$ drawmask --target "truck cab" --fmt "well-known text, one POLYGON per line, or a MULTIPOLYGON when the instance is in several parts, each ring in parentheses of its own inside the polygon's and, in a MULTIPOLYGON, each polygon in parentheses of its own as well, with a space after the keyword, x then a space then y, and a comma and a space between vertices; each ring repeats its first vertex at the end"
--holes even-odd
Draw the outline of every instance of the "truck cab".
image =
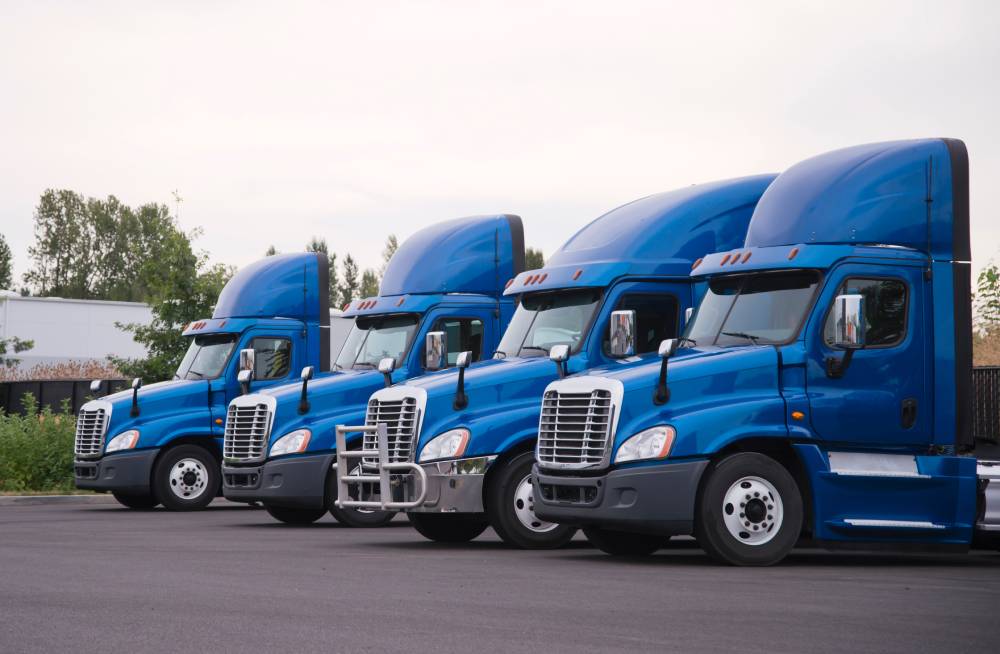
POLYGON ((971 331, 968 160, 964 143, 946 138, 870 144, 828 153, 799 163, 780 175, 763 195, 751 219, 744 246, 707 255, 691 273, 709 286, 682 338, 661 344, 658 356, 625 367, 608 367, 554 382, 545 390, 533 478, 538 518, 582 526, 592 543, 610 554, 649 554, 675 534, 693 534, 712 558, 735 565, 767 565, 780 561, 804 534, 826 546, 968 547, 975 531, 996 529, 998 497, 989 485, 993 465, 960 454, 971 447, 971 331), (607 417, 580 447, 580 417, 594 414, 585 399, 602 400, 607 417))
POLYGON ((253 360, 255 383, 260 388, 290 382, 304 366, 312 366, 322 375, 329 374, 333 352, 338 351, 344 331, 331 329, 331 312, 328 301, 328 262, 321 252, 271 256, 246 267, 228 282, 221 293, 212 317, 186 324, 182 333, 189 342, 188 349, 172 380, 143 386, 140 379, 133 380, 132 389, 85 403, 79 412, 75 444, 75 475, 77 488, 112 492, 121 504, 134 508, 148 508, 161 504, 173 510, 203 509, 219 492, 221 483, 219 468, 227 403, 239 395, 240 351, 253 352, 242 360, 253 360))
MULTIPOLYGON (((503 283, 524 269, 523 227, 517 215, 473 216, 440 223, 419 231, 404 242, 387 265, 378 296, 351 302, 343 314, 356 320, 329 377, 312 383, 307 370, 299 382, 238 396, 229 404, 223 450, 224 496, 235 501, 262 503, 271 515, 284 523, 309 524, 329 511, 344 525, 377 526, 393 516, 378 512, 338 509, 334 504, 336 497, 336 426, 346 421, 363 421, 370 394, 382 386, 425 373, 425 339, 429 332, 448 334, 448 345, 439 353, 442 367, 455 365, 460 351, 475 359, 491 356, 514 310, 512 299, 503 297, 503 283)), ((360 435, 344 447, 360 447, 360 435)))
MULTIPOLYGON (((518 307, 492 359, 468 367, 439 371, 375 392, 369 400, 365 427, 368 440, 365 452, 340 451, 338 469, 347 470, 364 461, 357 474, 340 476, 339 506, 375 510, 404 509, 417 531, 431 540, 451 542, 472 540, 491 525, 507 544, 523 548, 549 548, 564 545, 576 529, 536 517, 529 476, 536 442, 541 393, 547 384, 564 373, 576 373, 597 366, 621 366, 658 347, 660 340, 678 335, 686 312, 699 296, 699 284, 688 276, 696 257, 708 249, 735 247, 742 242, 751 213, 774 174, 699 185, 649 196, 616 208, 587 225, 565 243, 542 269, 523 272, 508 283, 505 296, 518 298, 518 307), (556 349, 563 352, 557 366, 547 359, 556 349)), ((353 423, 344 422, 340 430, 346 437, 353 423)))

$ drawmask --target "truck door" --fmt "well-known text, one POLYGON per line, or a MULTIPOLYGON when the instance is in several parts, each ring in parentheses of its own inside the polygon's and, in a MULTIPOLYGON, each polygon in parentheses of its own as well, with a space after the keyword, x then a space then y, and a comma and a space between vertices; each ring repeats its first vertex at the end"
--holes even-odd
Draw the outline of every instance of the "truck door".
POLYGON ((491 309, 452 307, 442 307, 434 311, 426 320, 411 348, 412 376, 424 374, 424 338, 428 331, 444 331, 447 336, 447 363, 449 367, 454 365, 459 354, 464 351, 471 351, 473 362, 479 361, 492 355, 498 341, 496 323, 491 309))
POLYGON ((930 398, 928 356, 931 335, 926 320, 927 289, 922 267, 878 266, 848 264, 834 269, 829 276, 815 308, 806 335, 807 362, 806 387, 810 410, 810 423, 815 433, 824 440, 874 446, 923 445, 931 441, 932 405, 930 398), (866 337, 865 347, 857 352, 840 378, 828 373, 828 359, 842 359, 845 353, 832 347, 833 324, 832 305, 837 294, 860 293, 864 298, 866 337))
MULTIPOLYGON (((251 386, 251 392, 292 381, 299 376, 302 363, 299 359, 303 356, 301 340, 297 341, 300 347, 294 347, 295 339, 291 333, 273 332, 269 331, 252 332, 244 337, 239 349, 253 349, 255 353, 255 365, 254 376, 251 386)), ((219 436, 223 435, 227 408, 230 401, 239 395, 241 390, 236 379, 239 367, 237 354, 227 368, 226 376, 212 381, 212 413, 213 433, 219 436)))

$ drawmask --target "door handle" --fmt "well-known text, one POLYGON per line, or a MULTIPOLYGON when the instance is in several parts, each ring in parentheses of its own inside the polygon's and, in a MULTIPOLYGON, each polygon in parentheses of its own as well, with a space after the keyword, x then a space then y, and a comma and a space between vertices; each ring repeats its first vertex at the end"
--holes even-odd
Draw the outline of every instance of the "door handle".
POLYGON ((902 401, 901 408, 901 424, 904 429, 908 429, 913 427, 916 421, 917 413, 917 400, 914 398, 907 398, 902 401))

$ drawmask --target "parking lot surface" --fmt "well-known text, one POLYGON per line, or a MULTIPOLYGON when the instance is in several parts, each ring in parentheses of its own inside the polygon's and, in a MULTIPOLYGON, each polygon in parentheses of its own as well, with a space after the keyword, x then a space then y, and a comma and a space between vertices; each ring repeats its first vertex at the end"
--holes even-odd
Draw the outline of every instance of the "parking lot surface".
POLYGON ((123 651, 203 653, 217 651, 375 652, 470 651, 566 652, 627 651, 732 652, 994 652, 1000 635, 1000 553, 976 552, 969 555, 897 555, 798 550, 782 565, 764 570, 717 567, 690 541, 679 543, 646 560, 616 560, 589 548, 583 539, 560 551, 526 552, 507 549, 491 531, 469 545, 447 546, 426 542, 401 519, 381 530, 344 529, 328 517, 313 527, 292 528, 276 523, 264 511, 222 503, 202 513, 134 512, 111 505, 69 504, 0 507, 0 652, 123 651))

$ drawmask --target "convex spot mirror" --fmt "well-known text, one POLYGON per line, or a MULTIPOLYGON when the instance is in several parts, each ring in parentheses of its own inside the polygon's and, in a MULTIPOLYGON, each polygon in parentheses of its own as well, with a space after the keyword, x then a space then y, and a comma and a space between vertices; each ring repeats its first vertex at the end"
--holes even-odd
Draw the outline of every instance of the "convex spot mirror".
POLYGON ((634 310, 616 310, 611 313, 609 329, 609 355, 614 358, 624 358, 634 356, 635 352, 635 328, 636 314, 634 310))
POLYGON ((314 375, 314 367, 310 365, 302 368, 300 375, 300 381, 308 381, 312 379, 314 375))
POLYGON ((664 339, 660 344, 658 350, 659 357, 667 359, 673 356, 679 347, 679 339, 673 338, 671 339, 664 339))
POLYGON ((465 368, 469 366, 472 362, 472 351, 465 351, 458 354, 456 361, 456 366, 459 368, 465 368))
POLYGON ((431 331, 426 334, 425 341, 425 368, 429 371, 434 371, 443 369, 447 367, 447 334, 443 331, 431 331))
POLYGON ((557 363, 561 363, 567 361, 569 357, 569 345, 565 344, 559 344, 551 347, 549 354, 549 359, 557 363))
POLYGON ((864 296, 860 294, 843 294, 837 296, 834 301, 833 314, 833 326, 834 330, 833 341, 834 346, 841 349, 859 349, 864 347, 866 338, 866 328, 864 316, 864 296))

